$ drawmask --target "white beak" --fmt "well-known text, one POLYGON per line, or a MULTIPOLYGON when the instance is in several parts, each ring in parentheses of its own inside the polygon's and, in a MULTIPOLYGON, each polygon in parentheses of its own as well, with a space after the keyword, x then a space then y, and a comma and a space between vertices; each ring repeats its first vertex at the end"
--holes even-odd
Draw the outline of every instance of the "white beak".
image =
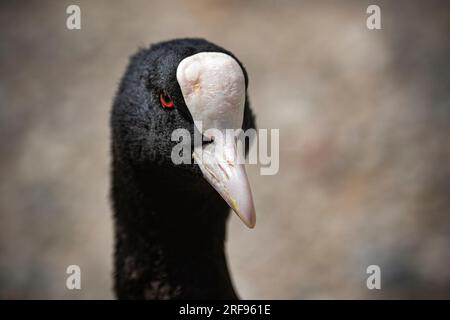
POLYGON ((197 128, 211 143, 201 146, 196 146, 193 155, 202 172, 204 177, 215 189, 248 227, 253 228, 256 222, 256 215, 251 191, 243 161, 238 157, 235 137, 231 133, 230 129, 234 130, 242 128, 245 99, 245 80, 243 72, 240 66, 231 56, 216 52, 202 52, 186 58, 181 61, 177 69, 177 79, 187 106, 193 118, 197 128))

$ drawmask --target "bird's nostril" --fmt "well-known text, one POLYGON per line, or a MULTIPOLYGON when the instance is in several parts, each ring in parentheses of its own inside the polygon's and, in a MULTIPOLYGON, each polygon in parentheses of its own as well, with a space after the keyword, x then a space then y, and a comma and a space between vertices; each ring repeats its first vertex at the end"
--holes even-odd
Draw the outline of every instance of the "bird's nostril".
POLYGON ((202 142, 202 146, 204 146, 209 144, 213 142, 214 140, 213 138, 209 139, 203 136, 202 142))

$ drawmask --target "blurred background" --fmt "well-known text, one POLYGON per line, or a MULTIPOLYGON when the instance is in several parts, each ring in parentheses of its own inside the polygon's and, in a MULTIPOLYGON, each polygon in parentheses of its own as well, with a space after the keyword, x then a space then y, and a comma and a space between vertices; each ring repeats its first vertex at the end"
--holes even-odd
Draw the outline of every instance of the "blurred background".
POLYGON ((243 298, 306 299, 450 298, 450 86, 449 58, 450 4, 444 1, 338 1, 209 1, 2 1, 0 5, 0 298, 112 299, 112 223, 109 199, 109 114, 112 100, 131 53, 158 41, 181 37, 203 37, 234 52, 245 65, 250 77, 250 97, 259 128, 280 128, 280 170, 276 176, 261 176, 257 166, 248 167, 258 216, 257 227, 250 232, 234 215, 230 218, 227 250, 232 274, 237 290, 243 298), (66 266, 78 264, 82 271, 82 290, 66 290, 66 266), (381 290, 368 290, 366 286, 366 267, 373 264, 381 267, 381 290), (68 30, 66 9, 72 3, 81 7, 81 30, 68 30), (368 4, 380 5, 382 30, 367 30, 368 4))

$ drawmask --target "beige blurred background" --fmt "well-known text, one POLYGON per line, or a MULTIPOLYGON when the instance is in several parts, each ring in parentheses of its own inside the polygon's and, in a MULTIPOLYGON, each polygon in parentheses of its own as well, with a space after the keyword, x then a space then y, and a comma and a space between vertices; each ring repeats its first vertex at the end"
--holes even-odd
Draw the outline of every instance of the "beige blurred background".
POLYGON ((56 1, 2 1, 0 5, 0 298, 67 299, 112 298, 112 221, 108 199, 109 177, 109 112, 114 94, 129 57, 138 47, 177 37, 204 37, 234 52, 246 66, 250 77, 250 95, 259 128, 280 128, 280 170, 276 176, 260 176, 258 167, 249 167, 258 216, 257 228, 250 231, 233 215, 229 221, 228 256, 236 288, 243 298, 307 299, 342 298, 450 298, 450 88, 449 56, 450 7, 447 2, 311 1, 56 1), (82 268, 82 290, 68 291, 65 286, 66 266, 77 263, 82 268), (381 6, 382 30, 371 31, 366 28, 366 8, 370 3, 381 6), (77 3, 81 8, 82 30, 66 30, 66 6, 77 3), (366 267, 373 264, 381 266, 381 290, 368 290, 366 286, 366 267))

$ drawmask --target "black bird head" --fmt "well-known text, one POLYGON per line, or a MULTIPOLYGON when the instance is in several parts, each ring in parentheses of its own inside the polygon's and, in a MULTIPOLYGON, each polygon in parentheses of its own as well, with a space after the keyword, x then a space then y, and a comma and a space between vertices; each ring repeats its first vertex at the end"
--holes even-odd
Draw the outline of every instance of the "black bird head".
POLYGON ((157 183, 159 192, 184 193, 195 195, 212 191, 219 193, 249 228, 255 225, 255 215, 252 197, 244 166, 228 157, 237 151, 234 140, 219 139, 218 135, 208 131, 208 129, 217 129, 219 133, 229 129, 245 129, 254 128, 254 119, 250 109, 247 95, 248 79, 244 66, 233 54, 222 48, 203 39, 179 39, 156 44, 147 49, 143 49, 133 56, 119 88, 114 104, 111 120, 113 131, 113 161, 120 162, 121 167, 127 168, 127 174, 133 174, 141 188, 145 188, 150 182, 157 183), (171 137, 175 129, 186 129, 190 136, 191 155, 200 164, 175 164, 172 157, 174 148, 180 141, 171 137), (194 144, 194 131, 199 132, 205 140, 199 145, 194 144), (203 127, 197 126, 200 121, 203 127))

